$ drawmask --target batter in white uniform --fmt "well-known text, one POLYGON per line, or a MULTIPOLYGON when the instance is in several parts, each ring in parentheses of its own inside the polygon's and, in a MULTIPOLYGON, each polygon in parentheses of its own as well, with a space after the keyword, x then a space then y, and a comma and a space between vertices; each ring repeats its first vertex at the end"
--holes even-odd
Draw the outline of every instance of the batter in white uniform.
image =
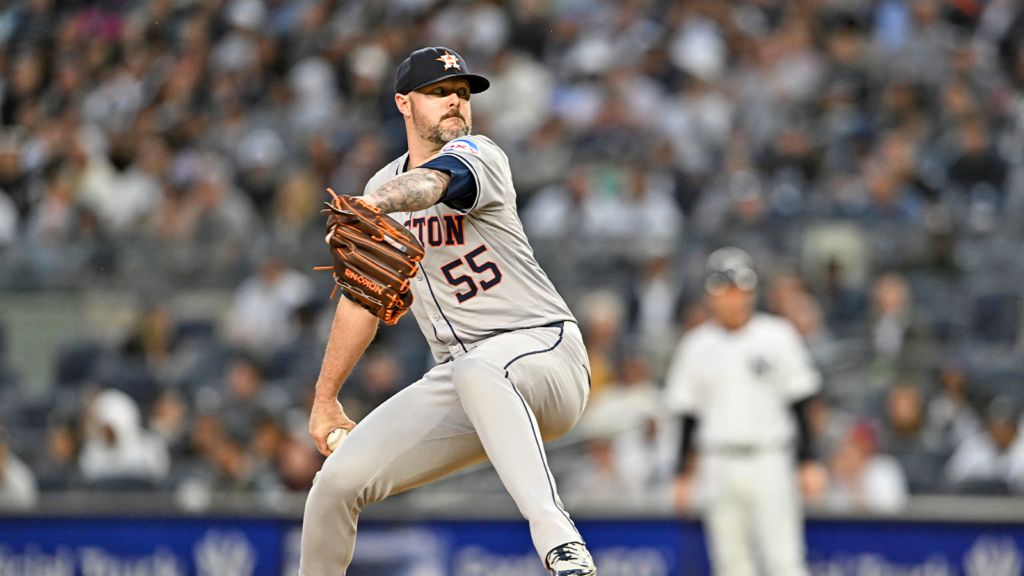
POLYGON ((308 497, 303 521, 300 576, 337 576, 345 573, 352 559, 359 514, 366 505, 432 481, 489 458, 529 525, 534 546, 548 569, 556 576, 587 576, 596 574, 593 560, 559 498, 542 443, 566 433, 581 416, 589 395, 589 365, 580 332, 570 311, 535 260, 519 220, 508 158, 490 138, 471 134, 470 95, 488 88, 487 79, 469 73, 464 59, 447 48, 426 48, 413 52, 397 70, 395 103, 404 117, 409 151, 380 170, 365 187, 364 199, 399 220, 422 241, 426 253, 415 281, 413 312, 438 364, 420 379, 379 406, 357 425, 346 416, 338 397, 342 384, 374 335, 378 319, 345 297, 340 300, 316 389, 309 430, 321 452, 328 456, 308 497), (331 454, 325 438, 335 427, 352 430, 347 439, 331 454))
POLYGON ((768 576, 806 576, 801 508, 795 473, 797 459, 803 464, 801 472, 808 481, 820 479, 824 469, 810 458, 805 409, 808 401, 819 390, 820 378, 799 334, 790 322, 780 317, 754 312, 757 280, 749 255, 737 248, 722 248, 708 257, 705 296, 712 318, 683 337, 669 370, 666 391, 669 407, 683 416, 680 464, 676 488, 676 504, 683 509, 690 507, 695 471, 699 468, 700 488, 705 497, 704 521, 714 573, 718 576, 755 576, 755 552, 759 552, 768 576), (695 436, 700 466, 693 454, 695 436))

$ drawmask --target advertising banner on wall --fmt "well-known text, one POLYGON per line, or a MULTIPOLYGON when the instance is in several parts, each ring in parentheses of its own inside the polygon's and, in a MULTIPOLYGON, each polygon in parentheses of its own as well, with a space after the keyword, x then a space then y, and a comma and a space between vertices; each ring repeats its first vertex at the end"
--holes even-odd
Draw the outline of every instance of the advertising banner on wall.
MULTIPOLYGON (((807 529, 809 570, 812 576, 1024 576, 1024 525, 829 520, 809 522, 807 529)), ((697 523, 663 520, 617 522, 578 522, 593 552, 602 576, 708 576, 710 572, 702 534, 697 523)), ((528 530, 523 523, 440 523, 419 528, 431 540, 430 571, 417 572, 428 564, 411 561, 404 569, 394 568, 393 576, 545 576, 530 542, 528 530)), ((387 558, 388 540, 395 529, 375 524, 360 532, 370 534, 374 553, 358 544, 356 557, 361 564, 358 576, 385 574, 373 558, 387 558)))
MULTIPOLYGON (((296 521, 269 519, 226 520, 209 518, 163 519, 0 518, 0 576, 296 576, 301 529, 296 521)), ((808 524, 809 563, 812 576, 1024 576, 1024 524, 942 523, 828 520, 808 524)), ((547 576, 533 550, 527 525, 520 521, 438 521, 409 523, 363 522, 354 559, 347 576, 547 576)), ((666 519, 585 521, 578 523, 594 554, 602 576, 707 576, 709 572, 701 531, 695 522, 666 519)))
POLYGON ((820 521, 811 523, 808 528, 809 562, 812 576, 1024 576, 1024 525, 903 522, 882 522, 820 521))
POLYGON ((0 576, 279 576, 283 562, 281 542, 285 524, 279 521, 192 519, 92 519, 32 518, 28 519, 0 519, 0 576))
MULTIPOLYGON (((522 522, 449 522, 422 523, 411 527, 371 523, 362 525, 357 543, 355 564, 349 570, 349 576, 380 576, 384 574, 396 576, 548 576, 534 550, 526 524, 522 522)), ((587 521, 578 523, 599 566, 601 576, 673 576, 682 573, 688 563, 696 569, 706 571, 699 531, 695 524, 669 520, 634 520, 630 521, 587 521)))

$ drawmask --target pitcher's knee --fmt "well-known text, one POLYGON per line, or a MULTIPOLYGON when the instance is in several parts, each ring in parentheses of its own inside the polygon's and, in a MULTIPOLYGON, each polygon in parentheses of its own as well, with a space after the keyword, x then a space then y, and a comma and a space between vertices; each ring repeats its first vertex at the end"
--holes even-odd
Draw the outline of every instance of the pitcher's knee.
POLYGON ((366 503, 369 478, 357 464, 339 454, 333 458, 329 458, 315 478, 313 487, 310 493, 311 498, 316 498, 329 506, 360 507, 366 503))

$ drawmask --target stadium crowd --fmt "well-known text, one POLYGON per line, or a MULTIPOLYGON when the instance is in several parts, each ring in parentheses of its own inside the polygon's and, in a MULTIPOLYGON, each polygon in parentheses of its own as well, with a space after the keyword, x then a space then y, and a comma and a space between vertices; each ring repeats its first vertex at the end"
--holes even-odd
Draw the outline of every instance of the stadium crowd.
MULTIPOLYGON (((32 393, 13 368, 0 333, 0 507, 31 506, 45 490, 151 490, 172 494, 184 505, 201 506, 219 491, 252 491, 269 506, 280 493, 306 491, 320 462, 304 427, 330 318, 330 278, 310 270, 327 259, 319 210, 325 187, 356 194, 379 167, 403 151, 404 131, 393 103, 393 70, 411 48, 450 45, 492 81, 491 90, 473 98, 474 131, 493 137, 510 155, 522 217, 539 259, 581 320, 593 366, 593 401, 570 446, 556 450, 567 500, 643 500, 669 485, 676 461, 673 415, 662 413, 661 389, 667 361, 684 330, 703 320, 701 262, 717 246, 739 245, 755 256, 763 309, 789 318, 804 336, 826 381, 812 418, 817 454, 830 468, 831 484, 811 502, 838 510, 898 511, 910 493, 1024 494, 1022 287, 1024 226, 1024 6, 1012 0, 517 0, 27 0, 0 7, 0 287, 7 292, 112 291, 136 296, 125 301, 138 320, 117 339, 71 333, 58 351, 46 394, 32 393), (223 310, 197 317, 175 307, 175 296, 193 291, 225 294, 223 310)), ((421 373, 431 360, 409 318, 381 333, 342 394, 346 409, 356 420, 421 373)))

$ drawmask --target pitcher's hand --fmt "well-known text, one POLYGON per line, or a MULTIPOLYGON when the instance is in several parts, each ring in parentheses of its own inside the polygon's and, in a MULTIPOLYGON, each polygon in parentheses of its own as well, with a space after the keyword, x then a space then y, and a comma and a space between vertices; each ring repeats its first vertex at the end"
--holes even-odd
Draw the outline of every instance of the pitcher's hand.
POLYGON ((331 452, 327 445, 327 436, 333 430, 339 428, 351 430, 355 427, 356 423, 347 417, 339 400, 335 399, 331 401, 314 401, 309 421, 309 432, 316 444, 318 451, 325 456, 329 456, 331 452))

